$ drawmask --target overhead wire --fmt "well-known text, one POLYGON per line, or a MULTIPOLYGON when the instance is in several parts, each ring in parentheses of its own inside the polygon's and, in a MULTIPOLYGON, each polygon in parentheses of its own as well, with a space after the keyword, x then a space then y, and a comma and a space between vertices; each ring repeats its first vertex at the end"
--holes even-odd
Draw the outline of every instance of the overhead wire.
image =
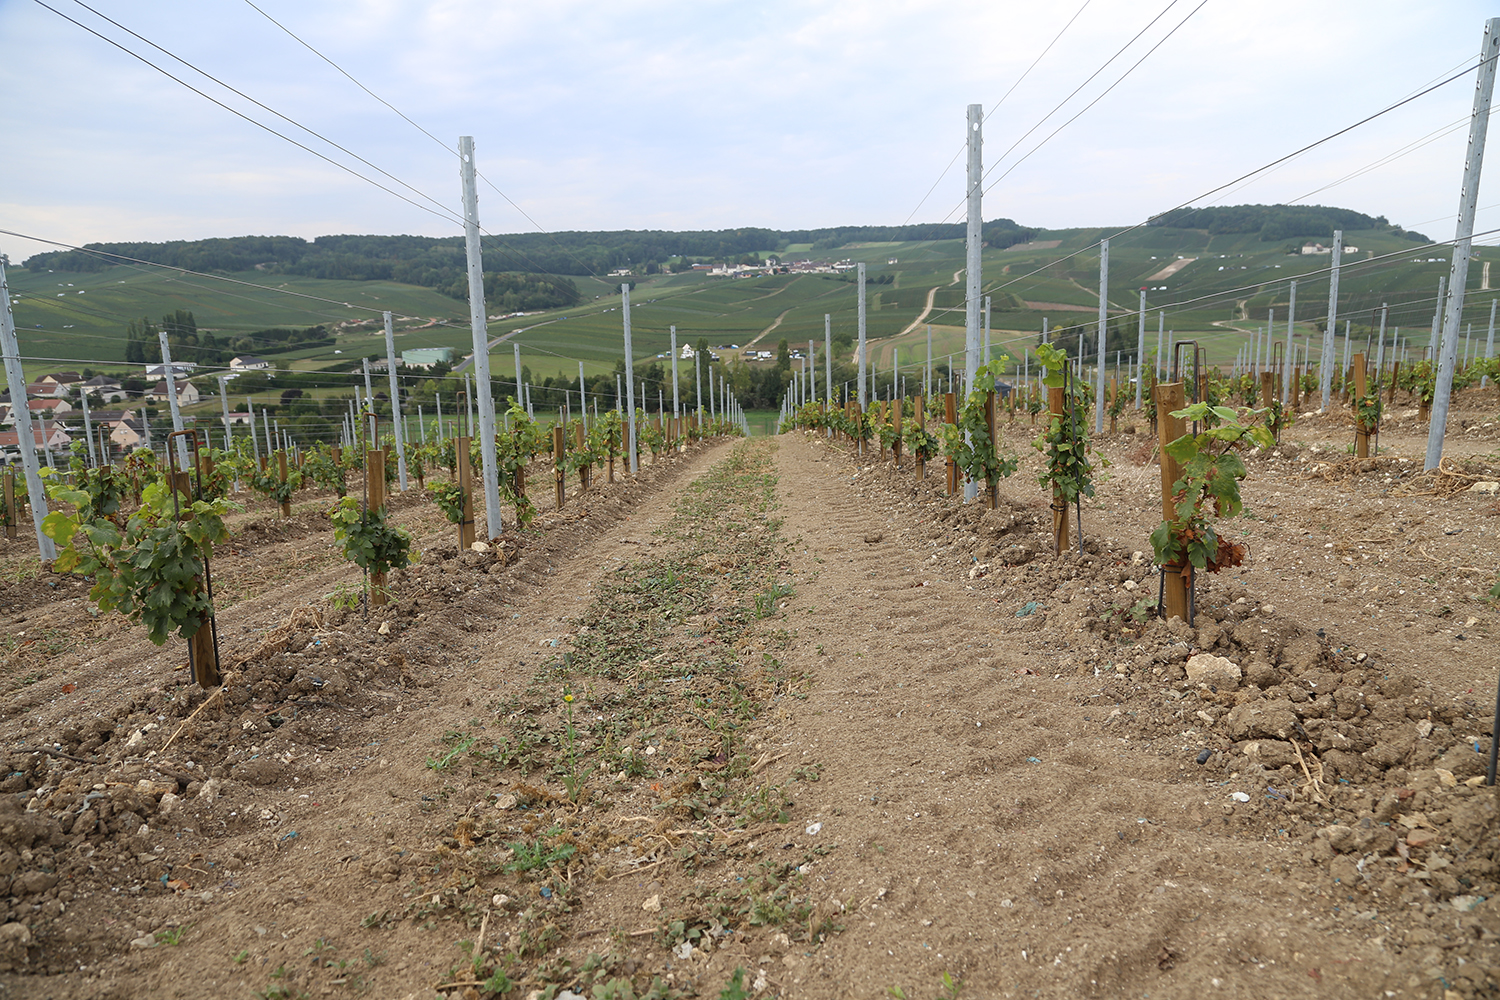
MULTIPOLYGON (((1020 85, 1051 50, 1090 4, 1093 0, 1085 0, 1082 4, 1051 41, 998 101, 994 103, 984 115, 983 121, 988 121, 989 118, 1020 85)), ((903 226, 910 224, 912 218, 936 189, 964 152, 965 146, 960 146, 933 184, 903 222, 903 226)))
POLYGON ((1271 161, 1186 200, 1174 207, 1155 214, 1138 223, 1120 230, 1056 259, 1006 281, 991 285, 983 290, 990 292, 1003 289, 1035 275, 1051 267, 1099 247, 1105 238, 1113 240, 1150 225, 1155 220, 1200 201, 1332 140, 1398 109, 1472 72, 1481 62, 1422 89, 1384 108, 1271 161))
MULTIPOLYGON (((459 156, 455 150, 384 98, 377 94, 336 62, 268 13, 251 0, 244 0, 249 6, 351 82, 362 91, 392 112, 452 155, 459 156)), ((524 217, 541 233, 548 236, 562 250, 583 266, 589 275, 599 279, 597 272, 569 248, 557 240, 553 234, 546 230, 507 194, 476 168, 476 175, 524 217)))
MULTIPOLYGON (((1011 163, 1004 172, 984 189, 984 194, 988 193, 1022 164, 1042 148, 1053 138, 1106 97, 1136 69, 1179 30, 1200 10, 1207 4, 1209 0, 1202 1, 1181 21, 1159 40, 1118 78, 1071 117, 1060 125, 1044 139, 1018 159, 1011 163)), ((985 172, 985 177, 999 165, 999 161, 985 172)), ((1015 143, 1002 157, 1015 148, 1015 143)))
MULTIPOLYGON (((331 139, 272 108, 217 78, 176 54, 94 9, 81 0, 73 0, 80 6, 215 83, 367 166, 437 206, 437 210, 422 205, 323 153, 233 108, 102 33, 56 9, 43 0, 34 0, 39 5, 115 47, 190 90, 240 118, 417 208, 450 222, 464 223, 463 216, 435 199, 331 139)), ((560 276, 539 266, 523 252, 508 244, 496 234, 482 230, 482 236, 488 236, 494 248, 511 259, 526 264, 532 272, 556 277, 560 276)))

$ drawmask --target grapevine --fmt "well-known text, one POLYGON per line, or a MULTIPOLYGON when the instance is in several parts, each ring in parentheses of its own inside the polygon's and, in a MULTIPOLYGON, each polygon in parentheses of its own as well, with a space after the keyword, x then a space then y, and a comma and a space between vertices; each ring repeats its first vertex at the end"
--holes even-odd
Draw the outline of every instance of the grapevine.
POLYGON ((449 482, 435 482, 425 487, 433 499, 444 513, 450 523, 458 524, 463 521, 468 497, 456 482, 449 482))
POLYGON ((1000 456, 997 442, 992 437, 986 413, 987 395, 995 391, 996 374, 1009 359, 1002 355, 989 364, 979 367, 974 378, 973 388, 958 407, 956 424, 943 424, 944 450, 970 481, 983 482, 992 495, 997 481, 1013 474, 1018 466, 1018 460, 1013 456, 1000 456))
MULTIPOLYGON (((1162 521, 1150 538, 1158 565, 1185 565, 1211 572, 1241 564, 1247 549, 1216 534, 1213 519, 1237 516, 1244 509, 1238 485, 1249 474, 1237 451, 1253 443, 1267 448, 1275 443, 1270 432, 1260 424, 1243 422, 1235 411, 1226 407, 1211 408, 1205 401, 1172 413, 1173 417, 1207 424, 1210 414, 1215 418, 1214 425, 1195 435, 1188 432, 1165 446, 1165 453, 1179 463, 1180 475, 1172 487, 1174 519, 1162 521)), ((1253 417, 1259 411, 1248 411, 1245 418, 1253 417)))
POLYGON ((384 509, 380 507, 367 511, 361 511, 359 502, 352 497, 343 497, 330 511, 330 518, 334 525, 336 541, 342 543, 344 557, 371 574, 381 574, 408 566, 417 556, 411 549, 412 536, 404 529, 390 525, 386 522, 384 509))
MULTIPOLYGON (((1071 409, 1072 413, 1050 414, 1044 431, 1032 444, 1044 457, 1045 465, 1038 478, 1040 485, 1052 488, 1065 506, 1076 503, 1081 496, 1094 497, 1093 464, 1089 459, 1090 444, 1079 436, 1076 429, 1084 423, 1084 405, 1077 392, 1067 395, 1065 406, 1071 409)), ((1068 358, 1063 351, 1049 345, 1040 345, 1036 353, 1046 372, 1043 382, 1047 387, 1060 388, 1065 387, 1068 358)))
POLYGON ((76 509, 71 516, 55 510, 44 519, 43 532, 62 546, 53 567, 59 573, 77 573, 94 578, 89 597, 103 612, 118 610, 132 621, 146 624, 152 643, 162 646, 174 629, 183 639, 193 636, 212 615, 211 599, 198 583, 215 544, 227 542, 230 536, 222 518, 233 508, 227 500, 197 501, 182 507, 180 517, 169 486, 164 482, 154 482, 143 489, 142 506, 121 525, 118 512, 105 514, 112 501, 101 494, 98 507, 94 493, 57 484, 48 485, 49 496, 76 509))

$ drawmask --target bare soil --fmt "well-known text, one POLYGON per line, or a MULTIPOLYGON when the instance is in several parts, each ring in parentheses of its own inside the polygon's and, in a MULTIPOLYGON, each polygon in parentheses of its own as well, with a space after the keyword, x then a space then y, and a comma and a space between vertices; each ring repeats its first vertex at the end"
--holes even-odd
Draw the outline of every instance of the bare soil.
POLYGON ((1303 416, 1273 453, 1250 459, 1246 516, 1224 526, 1251 548, 1247 566, 1199 580, 1194 627, 1148 616, 1157 589, 1146 538, 1160 517, 1159 476, 1145 424, 1102 439, 1108 476, 1083 511, 1083 551, 1054 555, 1026 417, 1003 426, 1023 468, 1001 486, 997 510, 946 496, 939 464, 926 477, 807 434, 704 447, 644 468, 639 481, 595 489, 485 552, 459 553, 431 503, 395 497, 392 517, 419 532, 422 562, 394 578, 395 603, 369 616, 333 598, 358 580, 333 549, 322 499, 301 503, 289 521, 252 504, 215 569, 227 685, 210 694, 188 684, 181 642, 153 648, 137 627, 91 614, 80 582, 33 571, 24 542, 2 548, 0 682, 10 686, 0 713, 0 986, 14 997, 387 996, 391 997, 952 996, 1480 997, 1500 995, 1500 805, 1483 782, 1500 660, 1496 499, 1466 486, 1500 478, 1500 392, 1465 392, 1452 419, 1445 475, 1420 474, 1424 432, 1404 410, 1386 424, 1378 459, 1353 461, 1347 417, 1303 416))

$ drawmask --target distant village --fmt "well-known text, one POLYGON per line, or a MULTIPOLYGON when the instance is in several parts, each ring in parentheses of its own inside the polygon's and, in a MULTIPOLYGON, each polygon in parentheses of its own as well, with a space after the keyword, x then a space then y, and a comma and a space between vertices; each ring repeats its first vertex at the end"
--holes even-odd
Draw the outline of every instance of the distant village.
MULTIPOLYGON (((92 437, 94 444, 115 457, 152 444, 146 409, 170 404, 171 397, 165 364, 144 365, 143 379, 122 381, 114 376, 97 375, 87 378, 77 371, 48 372, 26 386, 25 405, 30 415, 34 448, 49 466, 65 465, 72 443, 92 437)), ((21 460, 19 433, 15 425, 16 404, 8 390, 0 394, 0 465, 21 460)), ((204 396, 193 379, 198 366, 192 362, 172 362, 171 380, 180 408, 198 404, 204 396)), ((228 381, 242 374, 274 372, 272 362, 260 357, 244 355, 230 359, 227 371, 216 369, 212 378, 228 381)), ((421 348, 402 352, 403 366, 427 369, 440 362, 452 362, 457 352, 450 348, 421 348)), ((229 412, 228 424, 244 426, 252 422, 250 411, 229 412)), ((371 367, 385 368, 382 358, 371 367)))

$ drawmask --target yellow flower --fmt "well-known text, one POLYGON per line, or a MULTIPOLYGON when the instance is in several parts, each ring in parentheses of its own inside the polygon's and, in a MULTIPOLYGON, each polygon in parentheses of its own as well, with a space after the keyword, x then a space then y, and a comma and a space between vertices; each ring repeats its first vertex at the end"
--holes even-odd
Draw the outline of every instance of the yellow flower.
POLYGON ((571 693, 566 693, 563 699, 566 703, 570 703, 574 701, 574 695, 571 693))

